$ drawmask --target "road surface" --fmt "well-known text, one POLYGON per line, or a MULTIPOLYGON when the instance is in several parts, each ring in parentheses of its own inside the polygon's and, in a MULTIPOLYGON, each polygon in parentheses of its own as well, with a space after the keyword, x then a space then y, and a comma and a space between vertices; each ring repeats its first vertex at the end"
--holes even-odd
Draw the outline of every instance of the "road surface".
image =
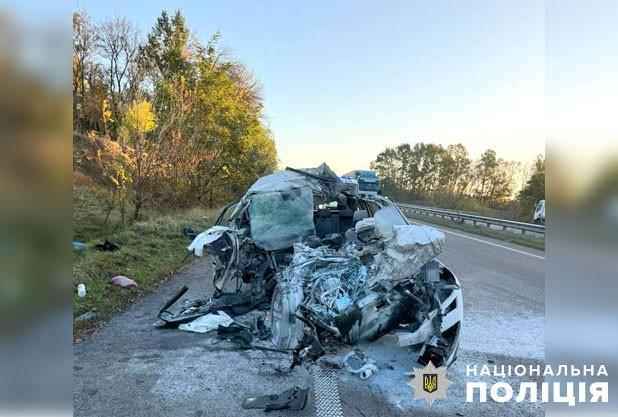
MULTIPOLYGON (((184 284, 191 288, 190 298, 210 294, 209 265, 203 260, 198 260, 172 278, 156 292, 146 296, 117 316, 85 341, 74 346, 74 412, 76 416, 262 416, 263 411, 241 409, 241 402, 246 396, 279 393, 294 386, 313 387, 311 369, 299 368, 287 373, 290 361, 286 354, 260 351, 240 351, 225 342, 214 345, 212 336, 173 329, 153 328, 156 313, 163 303, 184 284)), ((431 416, 516 416, 543 415, 543 404, 511 401, 501 404, 490 401, 484 404, 465 403, 465 382, 473 380, 494 383, 502 378, 466 376, 466 366, 499 365, 544 365, 544 253, 539 251, 439 226, 446 234, 446 248, 438 258, 455 272, 462 284, 464 301, 464 326, 458 359, 448 371, 448 378, 456 383, 447 390, 448 400, 436 400, 430 408, 424 400, 413 400, 413 391, 407 384, 414 357, 403 348, 397 347, 394 338, 386 336, 365 349, 376 361, 381 370, 369 380, 363 381, 342 371, 337 377, 344 415, 365 417, 389 415, 400 416, 418 415, 431 416)), ((316 416, 315 397, 312 389, 306 408, 301 411, 270 412, 269 416, 316 416)), ((505 379, 517 389, 519 382, 530 379, 513 376, 505 379)))

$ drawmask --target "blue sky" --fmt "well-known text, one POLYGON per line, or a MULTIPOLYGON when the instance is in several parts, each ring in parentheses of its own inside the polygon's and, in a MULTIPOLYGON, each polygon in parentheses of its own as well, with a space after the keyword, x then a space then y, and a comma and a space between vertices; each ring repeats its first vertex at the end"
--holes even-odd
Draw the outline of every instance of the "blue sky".
POLYGON ((74 7, 86 11, 96 20, 115 15, 124 16, 136 22, 143 33, 148 32, 163 8, 170 11, 179 8, 187 18, 188 25, 204 40, 218 29, 222 35, 222 44, 253 71, 262 84, 265 101, 266 120, 274 134, 282 166, 312 166, 325 161, 340 173, 356 168, 366 168, 380 150, 405 142, 465 143, 474 158, 487 148, 494 148, 502 158, 528 161, 544 151, 545 35, 545 4, 539 1, 335 1, 290 2, 286 1, 187 2, 158 1, 140 2, 90 1, 80 0, 74 7))

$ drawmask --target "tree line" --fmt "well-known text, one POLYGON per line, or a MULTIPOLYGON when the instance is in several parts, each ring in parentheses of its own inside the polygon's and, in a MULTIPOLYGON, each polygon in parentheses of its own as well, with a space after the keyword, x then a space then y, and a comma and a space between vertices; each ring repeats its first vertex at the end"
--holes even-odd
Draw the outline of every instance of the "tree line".
POLYGON ((529 220, 533 207, 545 194, 544 184, 545 160, 539 155, 532 165, 532 173, 526 164, 499 158, 494 150, 489 149, 482 153, 478 159, 473 160, 463 144, 452 144, 445 147, 438 144, 420 142, 413 145, 406 143, 393 147, 388 147, 377 155, 371 166, 382 179, 386 194, 400 201, 414 201, 446 208, 481 210, 485 208, 499 210, 509 210, 511 217, 529 220), (518 183, 524 185, 518 190, 514 189, 518 183))
POLYGON ((178 11, 173 16, 163 11, 147 35, 142 36, 134 23, 122 17, 112 17, 96 23, 84 12, 73 13, 73 119, 75 133, 94 141, 97 152, 92 162, 92 156, 75 161, 76 165, 98 162, 99 183, 107 187, 114 202, 123 208, 129 200, 134 208, 133 218, 138 218, 144 205, 175 207, 203 204, 212 206, 239 196, 254 180, 277 167, 277 155, 274 140, 263 119, 263 100, 258 82, 247 68, 219 46, 220 33, 215 33, 205 43, 187 27, 184 16, 178 11), (100 140, 105 137, 117 151, 118 157, 104 159, 101 153, 111 147, 100 140))

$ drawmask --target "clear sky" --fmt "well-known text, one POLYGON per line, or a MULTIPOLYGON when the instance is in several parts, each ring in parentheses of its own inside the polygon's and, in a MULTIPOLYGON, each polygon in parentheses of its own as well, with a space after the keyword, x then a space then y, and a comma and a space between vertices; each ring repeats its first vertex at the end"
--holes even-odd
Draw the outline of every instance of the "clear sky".
POLYGON ((182 10, 189 26, 204 40, 218 29, 222 35, 222 44, 251 68, 262 84, 265 101, 266 120, 276 140, 281 166, 307 167, 325 161, 340 174, 357 168, 367 168, 376 155, 387 146, 421 141, 447 144, 460 142, 466 145, 474 158, 489 147, 506 159, 530 161, 545 149, 544 129, 545 59, 545 3, 537 0, 513 1, 314 1, 310 2, 260 1, 209 2, 205 1, 152 1, 144 2, 79 0, 74 7, 86 11, 96 20, 115 15, 124 16, 136 22, 143 33, 148 32, 162 10, 182 10))

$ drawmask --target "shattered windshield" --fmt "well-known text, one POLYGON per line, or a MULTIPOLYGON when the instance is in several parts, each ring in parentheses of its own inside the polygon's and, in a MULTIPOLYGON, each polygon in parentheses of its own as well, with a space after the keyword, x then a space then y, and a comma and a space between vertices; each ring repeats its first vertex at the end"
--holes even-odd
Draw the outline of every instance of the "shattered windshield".
POLYGON ((266 250, 276 250, 289 247, 301 237, 315 234, 313 219, 313 194, 310 187, 293 188, 288 191, 276 191, 259 193, 252 196, 249 212, 251 232, 252 237, 256 244, 266 250))
POLYGON ((400 225, 404 225, 408 224, 406 220, 395 206, 389 205, 377 211, 374 215, 376 226, 382 236, 393 236, 393 226, 400 225))

